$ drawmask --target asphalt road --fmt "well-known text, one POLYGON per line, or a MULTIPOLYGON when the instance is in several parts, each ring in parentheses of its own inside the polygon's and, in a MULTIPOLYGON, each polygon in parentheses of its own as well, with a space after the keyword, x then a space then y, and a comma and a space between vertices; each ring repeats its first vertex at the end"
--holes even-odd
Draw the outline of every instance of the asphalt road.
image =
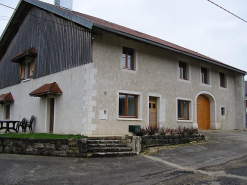
POLYGON ((227 132, 219 131, 204 131, 207 141, 209 142, 169 148, 162 147, 153 149, 160 152, 149 155, 142 155, 119 158, 94 158, 90 159, 49 157, 6 154, 0 154, 0 170, 1 172, 0 185, 4 184, 33 184, 37 185, 46 184, 104 184, 108 185, 129 184, 139 185, 152 184, 210 184, 221 185, 234 184, 247 184, 247 131, 231 131, 227 132))

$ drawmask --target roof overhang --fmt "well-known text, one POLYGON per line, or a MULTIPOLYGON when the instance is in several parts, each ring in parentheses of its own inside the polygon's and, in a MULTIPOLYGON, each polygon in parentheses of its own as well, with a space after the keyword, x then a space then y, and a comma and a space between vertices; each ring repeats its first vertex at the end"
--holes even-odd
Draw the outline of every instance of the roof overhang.
POLYGON ((6 51, 11 40, 18 30, 21 23, 31 6, 36 6, 40 8, 48 11, 60 16, 64 18, 72 21, 87 28, 92 29, 93 27, 98 28, 129 38, 143 42, 149 44, 185 55, 194 58, 225 68, 229 69, 236 72, 243 74, 241 75, 246 75, 246 71, 241 70, 225 64, 209 58, 204 58, 201 56, 184 51, 162 44, 143 38, 123 32, 106 27, 96 24, 92 21, 88 20, 87 19, 74 14, 72 11, 51 5, 35 0, 20 0, 12 16, 1 37, 0 42, 0 60, 6 51))
POLYGON ((10 44, 12 39, 17 32, 23 20, 26 16, 28 11, 33 5, 40 8, 48 11, 60 16, 64 18, 72 21, 76 23, 89 29, 92 29, 93 25, 93 22, 76 15, 73 14, 69 11, 65 11, 62 9, 47 4, 40 1, 34 0, 20 0, 11 17, 1 36, 0 41, 0 60, 2 57, 7 49, 9 44, 10 44))
POLYGON ((21 62, 23 58, 27 56, 31 57, 35 57, 37 54, 37 53, 34 47, 33 47, 29 49, 24 51, 17 55, 13 57, 10 61, 13 62, 17 63, 21 62))
MULTIPOLYGON (((81 17, 77 16, 73 14, 68 11, 65 11, 61 9, 54 7, 40 1, 34 0, 22 0, 24 1, 31 4, 46 10, 58 15, 81 25, 90 29, 92 29, 93 23, 94 22, 85 19, 81 17)), ((66 10, 68 10, 67 8, 66 10)))
POLYGON ((52 83, 45 84, 28 94, 31 96, 36 97, 47 97, 49 95, 58 95, 62 94, 62 92, 57 83, 56 82, 52 82, 52 83))
POLYGON ((10 91, 9 93, 3 94, 0 95, 0 104, 11 103, 15 102, 14 101, 13 97, 10 91))

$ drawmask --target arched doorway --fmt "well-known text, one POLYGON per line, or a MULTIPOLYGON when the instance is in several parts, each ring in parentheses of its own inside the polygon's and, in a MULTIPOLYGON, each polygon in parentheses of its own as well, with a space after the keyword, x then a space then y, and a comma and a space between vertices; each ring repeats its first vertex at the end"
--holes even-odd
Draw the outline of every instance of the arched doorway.
POLYGON ((204 95, 199 95, 197 98, 197 122, 199 130, 205 130, 210 129, 210 102, 209 98, 204 95))

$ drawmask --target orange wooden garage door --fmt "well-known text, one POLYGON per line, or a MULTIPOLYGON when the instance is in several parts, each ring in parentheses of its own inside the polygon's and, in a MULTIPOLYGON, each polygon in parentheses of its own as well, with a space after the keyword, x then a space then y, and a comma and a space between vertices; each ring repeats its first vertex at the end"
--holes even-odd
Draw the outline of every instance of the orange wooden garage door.
POLYGON ((203 130, 210 129, 210 104, 209 100, 206 96, 202 95, 200 95, 199 97, 198 95, 197 102, 197 121, 199 130, 203 130))

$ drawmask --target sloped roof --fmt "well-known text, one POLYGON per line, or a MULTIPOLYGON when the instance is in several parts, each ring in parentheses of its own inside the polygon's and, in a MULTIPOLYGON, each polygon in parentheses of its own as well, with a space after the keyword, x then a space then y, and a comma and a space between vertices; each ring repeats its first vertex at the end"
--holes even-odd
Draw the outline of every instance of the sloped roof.
POLYGON ((50 95, 62 94, 62 92, 57 83, 55 82, 51 83, 45 84, 28 94, 31 95, 29 96, 40 97, 50 95))
MULTIPOLYGON (((246 72, 244 71, 228 65, 221 62, 199 53, 180 46, 147 34, 116 24, 105 20, 88 15, 81 13, 62 8, 51 4, 46 3, 36 0, 20 0, 18 5, 17 10, 27 9, 31 5, 33 5, 51 12, 72 21, 77 23, 90 29, 93 29, 93 27, 103 29, 123 36, 127 37, 160 47, 180 53, 210 63, 241 73, 246 75, 246 72)), ((8 37, 10 33, 7 29, 8 27, 13 28, 15 27, 13 25, 16 20, 18 16, 13 16, 9 23, 3 35, 6 34, 8 37), (13 18, 14 22, 11 22, 13 18)), ((7 39, 2 36, 0 43, 0 59, 5 48, 1 45, 8 45, 7 39), (1 44, 3 39, 5 44, 1 44)), ((14 15, 15 14, 20 14, 20 11, 15 11, 14 15)))
POLYGON ((0 104, 6 103, 10 103, 14 102, 14 100, 11 92, 8 93, 4 94, 1 94, 0 97, 0 104))
POLYGON ((24 51, 19 54, 15 56, 11 59, 11 62, 18 62, 18 58, 19 59, 25 56, 36 56, 37 54, 37 53, 34 47, 33 47, 29 49, 24 51))
POLYGON ((233 69, 245 74, 246 72, 242 70, 238 69, 206 56, 199 53, 191 50, 172 43, 153 36, 125 27, 105 20, 92 16, 78 12, 72 11, 53 5, 50 5, 56 7, 61 10, 69 12, 82 18, 94 22, 93 26, 96 27, 120 34, 122 33, 125 36, 134 36, 133 39, 139 38, 143 40, 140 41, 146 41, 150 43, 151 44, 157 44, 157 46, 163 46, 167 49, 168 49, 185 54, 188 54, 193 57, 197 57, 200 59, 204 59, 208 62, 211 61, 216 64, 221 66, 233 69))

